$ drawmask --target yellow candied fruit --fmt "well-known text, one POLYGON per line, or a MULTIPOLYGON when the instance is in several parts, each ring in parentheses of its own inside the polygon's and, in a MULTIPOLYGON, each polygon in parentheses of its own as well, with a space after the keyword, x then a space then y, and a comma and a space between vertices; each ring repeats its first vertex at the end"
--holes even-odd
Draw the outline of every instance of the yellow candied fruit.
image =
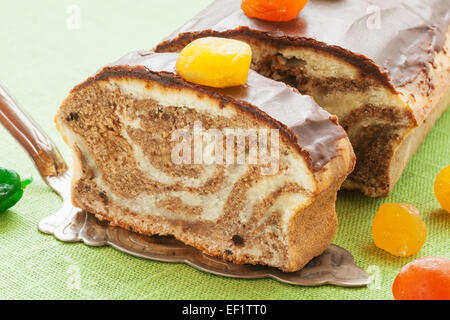
POLYGON ((208 37, 195 40, 186 46, 181 52, 177 61, 176 68, 181 77, 190 82, 211 87, 222 88, 242 85, 246 84, 251 62, 251 58, 252 54, 250 46, 244 42, 236 40, 214 37, 208 37))
POLYGON ((446 166, 438 175, 434 183, 434 190, 435 196, 438 201, 444 210, 450 213, 450 165, 446 166))
POLYGON ((427 234, 427 230, 426 226, 420 217, 418 209, 409 204, 385 203, 380 206, 373 220, 372 227, 372 234, 374 242, 377 247, 386 251, 396 256, 400 256, 404 257, 413 255, 419 251, 425 243, 427 234))

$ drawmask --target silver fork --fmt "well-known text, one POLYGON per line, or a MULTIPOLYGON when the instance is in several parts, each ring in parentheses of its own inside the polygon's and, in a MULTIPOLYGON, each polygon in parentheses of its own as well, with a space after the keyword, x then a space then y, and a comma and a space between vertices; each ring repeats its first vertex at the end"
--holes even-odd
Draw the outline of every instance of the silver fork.
POLYGON ((255 279, 269 277, 287 283, 308 286, 314 286, 328 284, 350 287, 357 287, 364 286, 370 283, 369 275, 362 269, 355 265, 353 256, 346 250, 335 245, 331 245, 323 254, 315 258, 300 271, 289 273, 282 272, 278 269, 260 266, 246 265, 238 265, 209 256, 172 238, 164 237, 147 237, 119 228, 105 225, 96 220, 94 216, 80 209, 73 206, 71 199, 71 172, 54 143, 24 111, 14 101, 0 83, 0 122, 26 150, 34 162, 42 178, 63 200, 63 205, 58 211, 40 221, 38 226, 39 230, 45 233, 52 234, 59 240, 67 242, 82 241, 88 245, 99 246, 107 244, 121 251, 143 258, 167 262, 179 262, 188 264, 200 270, 219 275, 237 278, 255 279))
POLYGON ((35 122, 11 97, 4 87, 0 84, 0 121, 12 135, 23 147, 32 159, 39 173, 44 181, 62 198, 63 204, 60 210, 42 220, 39 224, 39 230, 45 233, 53 234, 59 239, 63 241, 77 241, 72 237, 68 238, 58 227, 61 226, 66 218, 74 216, 80 209, 73 206, 71 200, 70 184, 72 172, 68 167, 61 154, 53 142, 35 122))

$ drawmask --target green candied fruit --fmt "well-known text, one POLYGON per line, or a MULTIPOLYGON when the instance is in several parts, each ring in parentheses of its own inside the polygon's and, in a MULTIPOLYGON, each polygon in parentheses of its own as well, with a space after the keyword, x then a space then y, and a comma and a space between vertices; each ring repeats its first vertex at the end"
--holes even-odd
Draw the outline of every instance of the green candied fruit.
POLYGON ((21 181, 21 179, 18 173, 12 170, 6 169, 0 167, 0 213, 4 212, 15 205, 23 196, 23 190, 32 182, 32 178, 21 181))

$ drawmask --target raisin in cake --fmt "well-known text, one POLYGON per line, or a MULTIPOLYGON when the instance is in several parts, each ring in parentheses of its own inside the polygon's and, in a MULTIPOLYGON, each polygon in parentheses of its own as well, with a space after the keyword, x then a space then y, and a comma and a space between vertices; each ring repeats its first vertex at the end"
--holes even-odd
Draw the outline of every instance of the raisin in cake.
MULTIPOLYGON (((246 86, 223 89, 214 89, 185 82, 175 71, 177 53, 155 53, 142 51, 130 53, 115 63, 104 68, 95 75, 73 89, 60 108, 56 117, 57 127, 74 152, 74 172, 72 187, 74 204, 115 225, 147 235, 170 235, 209 254, 232 262, 269 265, 288 271, 298 270, 314 257, 322 253, 330 244, 337 225, 334 205, 337 191, 354 166, 355 157, 347 135, 334 116, 320 108, 310 97, 299 94, 297 90, 250 71, 246 86), (173 160, 173 151, 179 141, 171 138, 176 130, 192 129, 196 121, 200 121, 204 130, 255 129, 278 134, 279 146, 277 171, 265 172, 269 163, 255 162, 178 162, 173 160)), ((275 145, 271 138, 260 145, 275 145)), ((251 152, 245 146, 245 153, 251 152)), ((207 144, 206 138, 200 143, 207 144)))
POLYGON ((251 45, 253 53, 252 68, 262 74, 298 88, 300 92, 313 96, 318 104, 331 113, 337 115, 342 126, 346 129, 357 156, 356 167, 343 186, 350 189, 359 189, 369 196, 387 196, 401 175, 406 165, 435 122, 450 103, 450 66, 449 39, 450 5, 449 0, 311 0, 294 20, 287 22, 271 22, 248 18, 240 8, 241 0, 218 0, 171 35, 155 49, 160 52, 178 51, 195 38, 207 36, 228 37, 245 41, 251 45))

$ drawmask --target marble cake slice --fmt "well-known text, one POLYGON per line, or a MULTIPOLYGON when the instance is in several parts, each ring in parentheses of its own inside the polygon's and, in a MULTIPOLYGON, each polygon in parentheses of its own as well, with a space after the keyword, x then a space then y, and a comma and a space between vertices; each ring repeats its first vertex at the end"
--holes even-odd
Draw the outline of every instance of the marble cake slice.
POLYGON ((280 23, 248 18, 240 8, 241 0, 218 0, 181 27, 155 48, 158 52, 178 51, 195 38, 210 36, 227 37, 245 41, 251 45, 253 52, 252 68, 261 74, 276 80, 282 81, 298 89, 301 93, 313 96, 317 103, 331 113, 337 115, 340 123, 346 129, 357 156, 356 168, 343 185, 349 189, 359 189, 369 196, 388 196, 410 159, 433 125, 450 103, 450 74, 449 31, 450 13, 448 0, 311 0, 294 20, 280 23))
MULTIPOLYGON (((214 89, 185 82, 175 71, 176 53, 133 52, 101 70, 95 75, 73 89, 63 102, 56 116, 57 127, 74 152, 74 171, 72 187, 74 205, 90 212, 114 225, 147 235, 170 235, 213 256, 217 256, 232 262, 269 265, 288 271, 298 270, 314 257, 322 253, 330 244, 337 226, 335 207, 336 192, 354 167, 355 157, 347 136, 335 117, 319 107, 310 97, 301 95, 297 90, 250 71, 247 85, 225 89, 214 89), (228 137, 229 130, 253 130, 258 132, 258 139, 268 132, 270 136, 258 141, 258 148, 270 147, 270 159, 278 161, 274 167, 272 162, 233 161, 239 143, 232 137, 231 161, 195 161, 193 154, 180 162, 172 156, 180 140, 172 138, 175 132, 188 134, 198 122, 204 130, 216 130, 228 137), (279 152, 272 152, 272 146, 277 146, 279 152)), ((210 145, 206 136, 200 135, 200 142, 203 151, 210 145)), ((247 144, 242 154, 249 158, 252 149, 247 144)), ((201 151, 206 158, 212 154, 201 151)))

